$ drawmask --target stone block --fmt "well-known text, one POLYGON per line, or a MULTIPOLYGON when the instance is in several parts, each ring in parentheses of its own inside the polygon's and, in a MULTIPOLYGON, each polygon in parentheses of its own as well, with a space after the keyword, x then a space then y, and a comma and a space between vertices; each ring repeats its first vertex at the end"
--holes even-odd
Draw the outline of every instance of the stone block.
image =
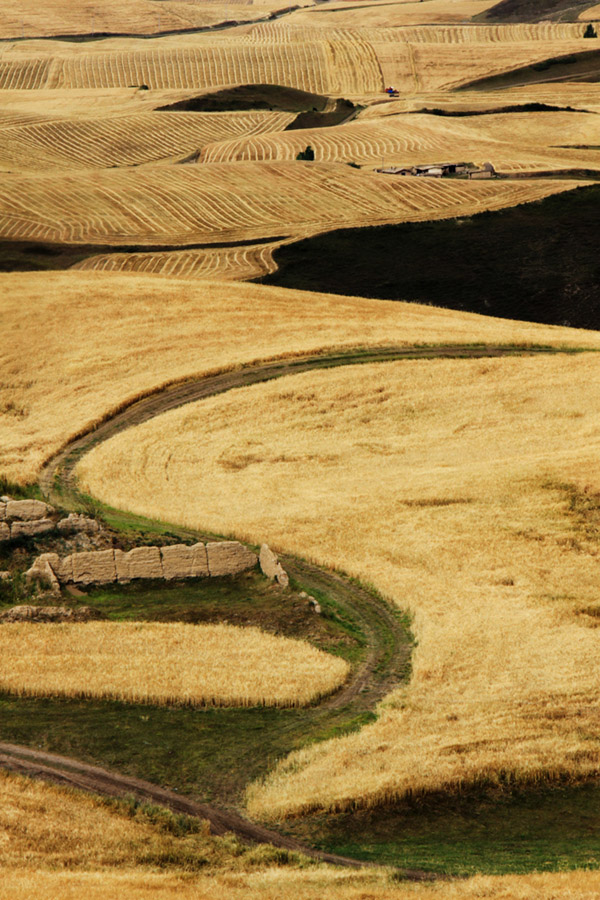
POLYGON ((65 519, 60 520, 57 524, 57 528, 61 534, 85 533, 88 534, 96 533, 100 530, 98 524, 95 519, 72 513, 65 519))
POLYGON ((193 557, 193 548, 185 545, 173 545, 162 547, 160 551, 162 563, 163 577, 168 580, 191 577, 192 573, 193 557))
POLYGON ((260 547, 259 562, 263 574, 272 580, 276 580, 283 587, 289 587, 289 577, 279 562, 277 557, 265 542, 260 547))
POLYGON ((60 594, 60 585, 51 563, 59 559, 56 554, 43 554, 35 560, 30 568, 25 574, 26 581, 29 583, 37 583, 51 589, 55 593, 60 594))
POLYGON ((112 552, 114 553, 116 576, 116 580, 121 583, 127 583, 131 580, 129 574, 129 554, 121 550, 117 549, 112 552))
POLYGON ((257 559, 256 555, 242 544, 236 541, 224 541, 222 542, 210 542, 206 545, 208 561, 208 567, 210 576, 234 575, 252 568, 256 565, 257 559))
POLYGON ((0 501, 0 521, 4 520, 6 517, 6 509, 7 503, 2 501, 0 501))
POLYGON ((191 546, 193 553, 191 577, 197 577, 208 576, 209 574, 207 553, 206 546, 200 542, 191 546))
POLYGON ((114 551, 109 549, 104 551, 97 551, 81 552, 72 554, 73 568, 73 579, 74 583, 91 584, 97 584, 108 583, 116 581, 116 569, 114 551))
POLYGON ((5 522, 0 522, 0 541, 5 541, 10 540, 11 536, 11 530, 9 525, 5 522))
POLYGON ((49 561, 58 579, 62 583, 73 582, 73 554, 58 559, 57 562, 49 561))
POLYGON ((5 512, 6 518, 22 520, 27 521, 31 520, 42 519, 50 513, 54 511, 52 507, 41 501, 32 499, 18 501, 12 500, 7 503, 5 512))
POLYGON ((26 605, 21 605, 10 608, 3 616, 9 621, 18 621, 30 619, 33 619, 37 611, 37 607, 26 605))
MULTIPOLYGON (((156 547, 141 547, 132 549, 127 555, 128 559, 122 563, 127 565, 128 579, 140 578, 155 579, 163 577, 160 550, 156 547)), ((124 567, 121 571, 125 572, 124 567)))
POLYGON ((41 519, 21 521, 13 521, 11 524, 11 539, 15 539, 19 537, 26 536, 34 537, 51 531, 55 529, 55 524, 51 519, 41 518, 41 519))

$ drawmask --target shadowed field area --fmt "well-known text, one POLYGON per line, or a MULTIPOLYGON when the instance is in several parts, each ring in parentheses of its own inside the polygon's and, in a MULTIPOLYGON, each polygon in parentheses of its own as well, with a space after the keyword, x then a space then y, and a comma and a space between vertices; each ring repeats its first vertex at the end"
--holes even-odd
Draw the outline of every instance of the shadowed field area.
POLYGON ((308 291, 321 289, 345 295, 350 289, 365 296, 425 302, 444 307, 508 318, 593 329, 600 328, 600 266, 596 239, 600 186, 592 186, 508 210, 437 222, 366 229, 346 229, 281 247, 273 256, 279 268, 260 282, 308 291))

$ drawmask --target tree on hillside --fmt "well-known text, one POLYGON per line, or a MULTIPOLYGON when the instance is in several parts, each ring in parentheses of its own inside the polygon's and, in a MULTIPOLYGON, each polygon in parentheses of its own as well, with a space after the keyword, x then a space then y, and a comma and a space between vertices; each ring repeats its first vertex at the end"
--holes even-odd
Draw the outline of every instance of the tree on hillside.
POLYGON ((591 22, 590 24, 589 22, 583 36, 585 38, 596 38, 597 34, 591 22))
POLYGON ((314 161, 315 155, 313 148, 309 144, 304 151, 299 152, 296 158, 297 160, 314 161))

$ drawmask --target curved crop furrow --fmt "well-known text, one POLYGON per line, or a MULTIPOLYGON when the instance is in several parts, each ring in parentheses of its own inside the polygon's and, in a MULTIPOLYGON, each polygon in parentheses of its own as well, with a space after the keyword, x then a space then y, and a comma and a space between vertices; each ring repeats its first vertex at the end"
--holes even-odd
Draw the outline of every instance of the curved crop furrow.
POLYGON ((293 114, 264 112, 233 113, 143 113, 106 119, 44 121, 12 127, 6 132, 0 128, 0 135, 4 137, 0 147, 0 157, 16 160, 21 156, 42 168, 69 167, 74 163, 85 168, 133 165, 193 152, 212 142, 258 132, 263 133, 282 128, 293 119, 293 114))
POLYGON ((509 182, 474 182, 401 179, 353 171, 350 167, 316 163, 308 165, 267 162, 205 165, 94 173, 93 177, 84 171, 46 178, 10 174, 0 182, 0 214, 10 226, 0 236, 25 240, 43 229, 50 240, 68 242, 185 244, 226 240, 239 242, 288 234, 313 233, 328 227, 359 226, 369 221, 386 222, 445 217, 459 209, 463 216, 480 208, 497 208, 512 204, 515 196, 534 199, 577 186, 577 182, 527 182, 516 186, 509 182))
POLYGON ((31 59, 31 60, 8 62, 0 62, 0 90, 33 90, 41 88, 45 85, 49 67, 49 60, 43 60, 31 59))

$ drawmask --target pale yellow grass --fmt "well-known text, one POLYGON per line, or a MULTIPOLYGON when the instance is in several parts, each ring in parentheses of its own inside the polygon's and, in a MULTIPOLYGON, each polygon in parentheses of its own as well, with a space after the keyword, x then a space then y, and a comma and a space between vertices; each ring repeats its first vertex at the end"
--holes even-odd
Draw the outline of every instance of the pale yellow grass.
MULTIPOLYGON (((586 41, 579 40, 551 41, 538 40, 500 43, 490 42, 458 44, 446 43, 421 43, 407 44, 412 58, 410 70, 407 70, 406 61, 393 44, 374 44, 386 84, 392 84, 402 91, 414 92, 451 90, 479 79, 531 65, 553 56, 586 51, 586 41)), ((539 78, 541 82, 548 79, 548 73, 541 72, 539 78)))
POLYGON ((241 628, 225 624, 207 625, 93 622, 82 624, 60 624, 41 627, 25 623, 5 624, 0 629, 0 686, 5 690, 22 695, 99 697, 138 702, 240 706, 298 706, 305 705, 335 690, 349 673, 347 663, 304 642, 267 634, 256 628, 241 628))
POLYGON ((493 0, 427 0, 427 2, 399 0, 395 2, 384 1, 375 3, 363 4, 352 1, 345 3, 335 3, 298 10, 288 18, 291 23, 301 23, 316 27, 330 27, 343 26, 356 28, 377 26, 386 27, 397 27, 411 25, 465 22, 494 5, 493 0))
POLYGON ((451 92, 437 91, 424 94, 414 93, 396 100, 377 100, 360 113, 360 119, 364 121, 374 118, 384 117, 422 108, 439 108, 472 111, 497 109, 505 106, 535 102, 564 107, 569 106, 581 110, 600 111, 600 93, 593 84, 575 83, 558 83, 553 85, 549 84, 535 84, 498 91, 464 90, 455 93, 451 92))
MULTIPOLYGON (((553 22, 506 24, 445 24, 440 22, 437 28, 424 27, 417 25, 397 26, 390 22, 379 22, 374 19, 378 13, 384 15, 400 5, 409 12, 412 2, 392 2, 386 1, 358 5, 355 0, 350 0, 342 7, 349 12, 354 11, 364 19, 361 25, 350 24, 345 16, 338 16, 334 23, 329 23, 327 13, 337 9, 332 4, 299 10, 289 17, 275 21, 246 26, 232 33, 236 40, 241 39, 259 43, 302 42, 326 39, 398 44, 409 43, 460 44, 547 42, 573 41, 582 38, 585 27, 576 23, 557 23, 553 22), (299 22, 306 19, 306 24, 299 22)), ((428 0, 422 9, 431 12, 441 7, 444 2, 449 10, 458 10, 464 0, 428 0)))
MULTIPOLYGON (((150 861, 153 854, 172 849, 176 841, 145 822, 118 814, 91 797, 0 772, 0 880, 4 900, 6 887, 13 877, 19 883, 28 867, 30 880, 40 874, 38 869, 114 869, 135 869, 145 856, 150 861)), ((34 890, 30 897, 37 896, 34 890)))
POLYGON ((278 7, 277 0, 208 0, 199 3, 194 0, 171 0, 158 5, 150 0, 103 0, 103 4, 74 3, 69 0, 52 0, 51 4, 24 3, 20 0, 4 0, 0 14, 0 39, 12 38, 109 32, 152 34, 162 31, 201 27, 230 19, 243 20, 253 18, 278 7))
POLYGON ((152 276, 70 271, 66 272, 1 274, 0 279, 0 315, 3 331, 0 359, 1 404, 0 409, 0 472, 19 481, 33 480, 43 462, 83 428, 93 425, 122 403, 178 379, 230 368, 242 363, 274 357, 314 352, 322 348, 424 343, 510 342, 600 347, 599 333, 499 319, 417 305, 296 291, 252 285, 199 283, 183 280, 166 281, 152 276))
POLYGON ((25 124, 30 116, 35 121, 44 121, 58 117, 88 119, 103 116, 131 115, 140 112, 147 112, 157 107, 198 95, 198 91, 191 89, 143 91, 136 87, 69 90, 45 88, 34 90, 1 90, 0 95, 0 108, 4 117, 9 114, 22 117, 25 124))
POLYGON ((499 172, 573 169, 600 166, 600 152, 557 148, 557 134, 561 145, 600 144, 600 124, 597 116, 585 113, 557 112, 524 112, 459 118, 412 114, 360 119, 347 124, 326 128, 305 129, 244 136, 220 141, 205 146, 200 159, 207 162, 261 161, 292 160, 309 144, 314 150, 316 160, 324 162, 353 162, 380 166, 398 164, 408 165, 452 159, 468 161, 480 164, 490 159, 499 172))
POLYGON ((355 871, 323 867, 273 869, 260 863, 261 848, 245 850, 232 840, 210 837, 205 830, 185 837, 175 837, 151 822, 139 809, 134 819, 94 798, 27 779, 0 774, 0 878, 3 900, 78 900, 82 897, 99 900, 176 900, 317 900, 434 900, 476 900, 483 897, 500 900, 546 900, 567 896, 573 900, 593 900, 600 890, 600 875, 596 872, 577 872, 524 876, 478 877, 463 881, 429 885, 393 884, 385 870, 355 871), (176 869, 180 860, 184 865, 186 856, 205 860, 210 873, 193 875, 157 870, 161 860, 168 856, 176 869))
MULTIPOLYGON (((6 46, 0 58, 0 90, 101 90, 145 85, 151 90, 205 90, 227 85, 267 83, 287 85, 315 92, 363 97, 380 96, 386 84, 394 83, 403 93, 447 89, 559 55, 582 52, 589 49, 582 37, 584 25, 457 26, 394 28, 350 28, 343 22, 344 10, 333 27, 313 28, 300 24, 254 30, 245 28, 215 33, 143 40, 116 39, 81 45, 55 41, 42 42, 30 41, 6 46)), ((326 10, 311 13, 316 18, 326 10)), ((548 75, 540 73, 541 82, 548 75)))
POLYGON ((260 244, 200 250, 139 253, 114 253, 90 257, 75 265, 73 269, 112 272, 132 272, 159 275, 170 277, 225 281, 243 281, 262 276, 275 271, 276 267, 272 253, 281 243, 260 244))
POLYGON ((294 114, 264 111, 201 113, 169 112, 153 112, 149 111, 126 116, 103 116, 95 119, 61 118, 38 121, 14 121, 13 115, 0 116, 0 167, 10 170, 29 169, 39 172, 48 169, 88 169, 129 166, 160 162, 171 163, 200 151, 205 145, 218 141, 270 131, 282 131, 295 118, 294 114))
POLYGON ((595 4, 597 5, 592 6, 581 13, 578 18, 583 21, 589 21, 596 22, 600 20, 600 4, 595 4))
POLYGON ((305 163, 293 162, 246 162, 87 171, 46 175, 6 174, 0 185, 0 236, 16 240, 181 246, 187 243, 249 242, 290 235, 303 236, 337 228, 447 218, 507 207, 578 187, 575 181, 466 182, 453 180, 395 179, 332 163, 305 163))
POLYGON ((574 484, 590 503, 600 492, 600 367, 594 355, 487 360, 401 362, 290 377, 277 383, 245 389, 170 413, 113 439, 84 458, 79 469, 84 487, 111 504, 186 524, 258 539, 347 571, 374 586, 413 616, 417 643, 410 686, 387 698, 377 722, 355 734, 295 753, 248 796, 251 812, 265 817, 381 803, 424 791, 455 790, 484 781, 583 777, 600 773, 600 735, 597 711, 600 680, 600 633, 597 629, 598 541, 583 512, 569 513, 570 495, 559 485, 574 484))
POLYGON ((184 877, 170 874, 160 874, 141 869, 133 873, 105 870, 101 872, 38 872, 23 868, 1 872, 3 900, 30 900, 34 896, 40 900, 79 900, 84 897, 94 900, 173 900, 298 900, 374 900, 566 900, 596 900, 600 892, 600 877, 597 872, 582 871, 521 876, 487 877, 480 876, 456 883, 422 884, 392 884, 387 875, 369 872, 347 873, 325 868, 317 872, 279 869, 267 869, 254 874, 231 874, 224 872, 209 876, 184 877))
POLYGON ((362 42, 359 53, 353 57, 343 41, 330 42, 317 33, 313 42, 297 43, 292 47, 271 43, 243 42, 228 32, 221 32, 220 37, 203 35, 147 41, 125 40, 102 41, 97 44, 73 45, 57 42, 26 42, 0 57, 0 89, 103 89, 146 85, 150 90, 195 89, 197 93, 219 86, 239 84, 281 84, 321 93, 336 91, 342 87, 348 93, 380 92, 383 86, 377 58, 370 44, 362 42))

